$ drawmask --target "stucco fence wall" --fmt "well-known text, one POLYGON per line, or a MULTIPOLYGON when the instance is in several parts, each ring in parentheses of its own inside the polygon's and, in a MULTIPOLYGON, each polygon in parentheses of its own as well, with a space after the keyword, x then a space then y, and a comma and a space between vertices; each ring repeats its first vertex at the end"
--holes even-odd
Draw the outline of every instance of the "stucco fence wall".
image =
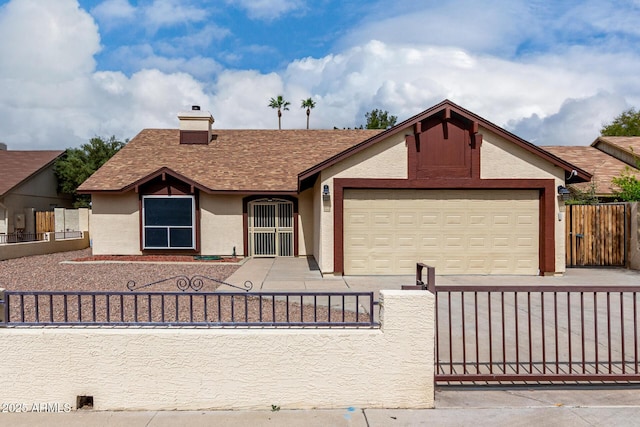
POLYGON ((82 238, 55 240, 55 233, 45 233, 45 240, 41 241, 31 242, 16 243, 0 244, 0 260, 5 260, 37 255, 41 255, 68 251, 81 250, 89 247, 90 241, 88 232, 82 232, 82 238))
POLYGON ((357 407, 430 408, 434 407, 434 297, 429 291, 393 291, 380 292, 380 329, 315 328, 177 329, 119 328, 0 328, 0 339, 3 344, 0 401, 25 403, 44 402, 75 407, 77 396, 93 396, 94 410, 187 410, 210 409, 271 409, 271 404, 287 409, 357 407))

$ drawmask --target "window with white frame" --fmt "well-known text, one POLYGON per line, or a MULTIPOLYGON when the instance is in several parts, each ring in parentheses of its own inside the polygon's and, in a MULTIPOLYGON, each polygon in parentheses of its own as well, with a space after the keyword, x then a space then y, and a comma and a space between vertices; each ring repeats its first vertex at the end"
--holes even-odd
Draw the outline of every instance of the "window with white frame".
POLYGON ((195 249, 195 196, 143 196, 142 202, 143 215, 143 249, 195 249))

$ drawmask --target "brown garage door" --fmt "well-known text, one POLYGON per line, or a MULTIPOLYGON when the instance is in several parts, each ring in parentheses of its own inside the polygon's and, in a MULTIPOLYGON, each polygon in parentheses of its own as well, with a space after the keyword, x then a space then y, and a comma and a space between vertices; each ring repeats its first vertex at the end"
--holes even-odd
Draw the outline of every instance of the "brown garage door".
POLYGON ((344 204, 344 251, 345 275, 372 274, 414 274, 416 261, 435 266, 437 274, 516 274, 537 275, 539 267, 539 199, 537 190, 352 190, 346 189, 344 204))

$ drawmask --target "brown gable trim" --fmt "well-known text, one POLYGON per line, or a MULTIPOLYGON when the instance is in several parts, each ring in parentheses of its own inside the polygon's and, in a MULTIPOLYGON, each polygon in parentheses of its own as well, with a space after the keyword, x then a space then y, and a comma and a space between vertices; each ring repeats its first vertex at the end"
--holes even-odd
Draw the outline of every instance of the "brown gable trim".
POLYGON ((535 145, 530 143, 481 117, 459 106, 448 100, 444 101, 412 117, 393 127, 338 154, 299 174, 298 179, 298 188, 300 189, 301 181, 312 176, 354 154, 363 150, 376 143, 393 135, 408 131, 413 133, 423 120, 438 114, 444 114, 445 119, 454 113, 460 117, 470 121, 474 129, 479 126, 485 127, 507 140, 565 170, 568 176, 574 169, 577 173, 578 182, 588 182, 591 178, 591 174, 548 152, 535 145))

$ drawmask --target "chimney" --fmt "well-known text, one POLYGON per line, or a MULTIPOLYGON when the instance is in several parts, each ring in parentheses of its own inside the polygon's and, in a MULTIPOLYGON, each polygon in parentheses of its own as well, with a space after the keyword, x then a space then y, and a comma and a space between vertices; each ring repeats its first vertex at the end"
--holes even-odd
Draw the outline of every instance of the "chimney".
POLYGON ((182 112, 178 114, 180 134, 180 144, 207 144, 211 141, 212 133, 211 125, 214 123, 214 119, 210 112, 201 111, 200 106, 194 105, 190 112, 182 112))
POLYGON ((0 142, 0 150, 6 151, 7 149, 7 144, 2 142, 0 142))

